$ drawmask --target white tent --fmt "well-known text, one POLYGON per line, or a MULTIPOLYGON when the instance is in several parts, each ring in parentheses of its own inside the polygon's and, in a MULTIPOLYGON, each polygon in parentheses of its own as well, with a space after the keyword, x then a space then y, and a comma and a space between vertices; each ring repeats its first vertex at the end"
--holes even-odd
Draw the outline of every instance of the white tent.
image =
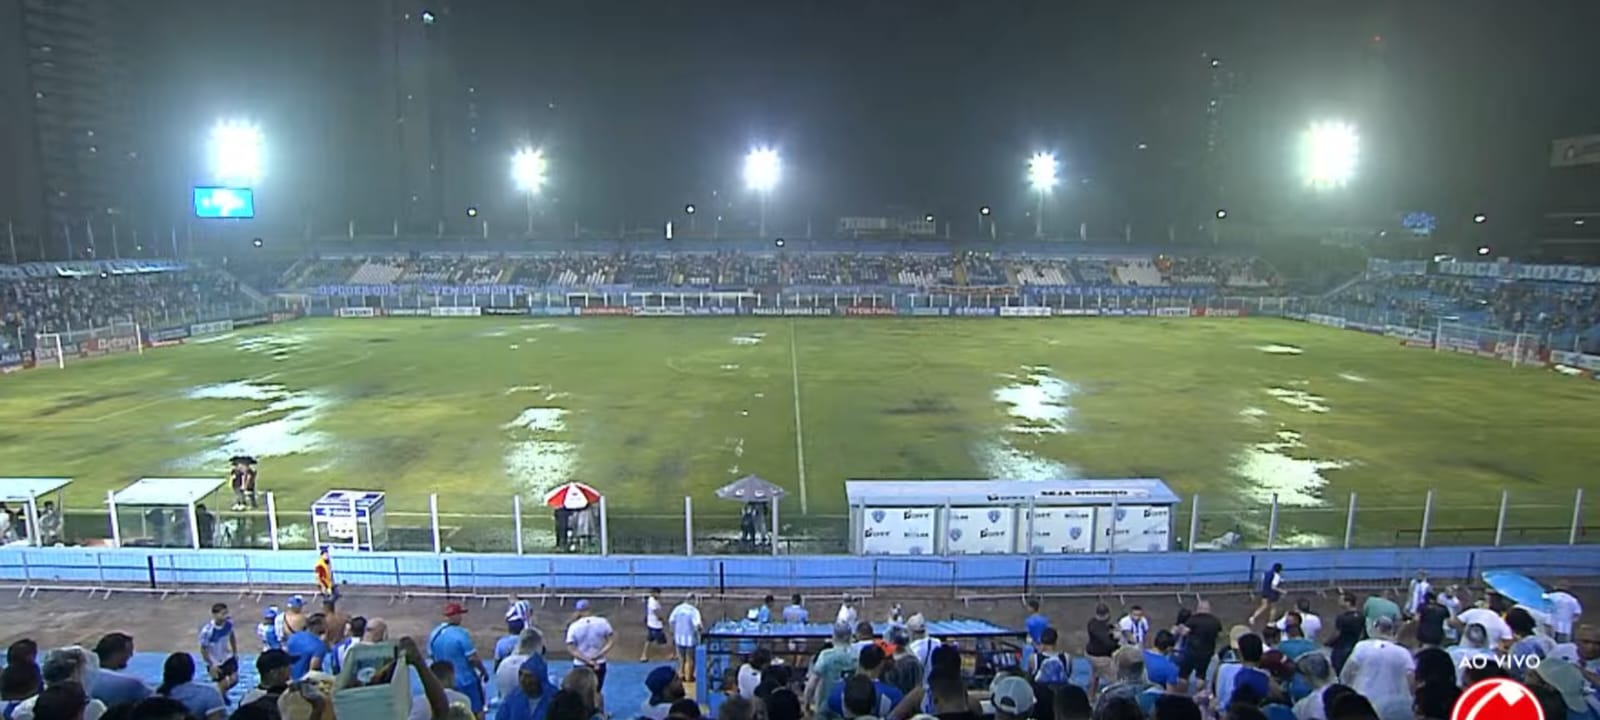
MULTIPOLYGON (((114 545, 118 547, 122 545, 121 525, 118 516, 118 506, 144 508, 160 511, 175 510, 185 513, 187 520, 188 544, 198 550, 201 546, 196 505, 219 489, 225 482, 220 478, 152 478, 146 477, 121 490, 108 493, 109 506, 114 545)), ((157 527, 157 544, 166 545, 164 534, 166 527, 157 527)))
POLYGON ((27 544, 38 546, 46 545, 46 534, 59 534, 59 529, 56 525, 63 507, 60 495, 63 488, 72 482, 72 478, 0 478, 0 502, 21 505, 28 530, 27 544), (39 504, 42 499, 49 499, 54 496, 56 518, 47 518, 54 529, 43 527, 40 522, 39 504))

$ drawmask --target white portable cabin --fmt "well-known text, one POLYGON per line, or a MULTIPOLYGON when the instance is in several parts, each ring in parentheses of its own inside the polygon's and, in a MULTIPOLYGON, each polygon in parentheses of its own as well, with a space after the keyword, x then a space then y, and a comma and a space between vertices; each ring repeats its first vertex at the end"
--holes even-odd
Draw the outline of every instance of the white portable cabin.
POLYGON ((72 482, 72 478, 0 478, 0 503, 5 503, 8 507, 20 506, 27 530, 27 537, 19 537, 16 528, 9 528, 6 537, 16 538, 8 540, 0 537, 0 544, 22 544, 36 546, 52 544, 54 540, 50 535, 59 536, 61 515, 64 505, 62 498, 62 490, 72 482), (47 518, 53 527, 42 527, 39 506, 43 501, 54 501, 55 518, 47 518))
POLYGON ((1170 549, 1172 509, 1180 500, 1163 481, 1148 478, 1033 481, 999 480, 850 480, 846 482, 852 553, 863 555, 935 555, 1017 553, 1042 554, 1109 552, 1160 552, 1170 549))
POLYGON ((121 547, 124 543, 123 525, 138 528, 139 534, 132 542, 139 544, 153 544, 160 547, 202 547, 198 519, 197 505, 221 488, 225 481, 217 478, 147 478, 140 479, 122 490, 108 493, 109 509, 114 546, 121 547), (130 509, 134 514, 124 518, 120 513, 130 509))
POLYGON ((331 490, 311 505, 313 543, 319 548, 326 544, 368 551, 385 549, 387 542, 385 511, 385 493, 377 491, 355 490, 331 490))

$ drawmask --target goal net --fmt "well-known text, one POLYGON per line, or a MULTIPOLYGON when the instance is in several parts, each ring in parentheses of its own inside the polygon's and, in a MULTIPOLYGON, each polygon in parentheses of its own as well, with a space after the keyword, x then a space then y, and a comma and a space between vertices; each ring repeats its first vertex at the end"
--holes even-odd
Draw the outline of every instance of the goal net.
POLYGON ((1520 333, 1457 323, 1441 323, 1435 339, 1435 351, 1450 351, 1476 355, 1511 362, 1514 366, 1526 363, 1538 364, 1540 360, 1540 344, 1537 336, 1530 333, 1520 333))
POLYGON ((40 367, 52 362, 64 370, 67 364, 85 358, 118 353, 136 352, 142 355, 143 349, 141 341, 139 324, 134 322, 121 322, 101 327, 55 333, 41 333, 36 336, 35 356, 40 367))

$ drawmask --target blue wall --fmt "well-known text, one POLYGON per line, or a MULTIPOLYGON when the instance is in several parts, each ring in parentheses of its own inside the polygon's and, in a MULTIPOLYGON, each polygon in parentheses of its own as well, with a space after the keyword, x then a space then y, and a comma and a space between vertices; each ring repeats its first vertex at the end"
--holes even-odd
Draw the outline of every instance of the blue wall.
MULTIPOLYGON (((1469 577, 1487 569, 1510 568, 1541 576, 1600 576, 1600 545, 1557 546, 1475 547, 1037 556, 873 557, 828 556, 737 557, 443 555, 391 552, 333 554, 337 580, 360 587, 450 589, 458 593, 541 588, 558 591, 653 587, 700 588, 708 590, 915 587, 962 589, 1058 589, 1135 586, 1249 585, 1271 562, 1283 563, 1288 583, 1332 583, 1400 579, 1422 568, 1440 577, 1469 577)), ((251 551, 82 548, 9 548, 0 550, 0 582, 16 585, 133 586, 164 589, 214 585, 230 587, 312 585, 316 554, 310 551, 251 551)))

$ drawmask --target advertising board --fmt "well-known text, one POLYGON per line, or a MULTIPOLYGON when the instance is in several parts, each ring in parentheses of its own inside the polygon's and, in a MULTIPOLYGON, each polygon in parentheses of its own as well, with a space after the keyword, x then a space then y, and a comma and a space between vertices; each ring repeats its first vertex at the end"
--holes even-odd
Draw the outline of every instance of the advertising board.
POLYGON ((430 317, 476 317, 482 315, 482 309, 476 306, 442 306, 438 307, 428 308, 430 317))
POLYGON ((0 373, 9 373, 34 367, 34 356, 32 351, 22 350, 0 352, 0 373))
POLYGON ((424 317, 429 315, 428 309, 424 308, 389 308, 385 310, 385 315, 395 317, 424 317))
POLYGON ((1005 306, 998 309, 998 315, 1002 317, 1024 317, 1031 318, 1048 317, 1052 314, 1048 307, 1034 306, 1005 306))
POLYGON ((1192 309, 1192 314, 1196 316, 1221 317, 1243 317, 1247 313, 1241 308, 1225 308, 1197 307, 1192 309))
POLYGON ((575 308, 575 314, 586 316, 631 316, 635 314, 635 309, 630 307, 610 306, 597 306, 593 307, 585 307, 575 308))
POLYGON ((190 336, 190 330, 188 326, 180 326, 158 329, 147 333, 147 338, 151 343, 170 342, 181 340, 190 336))
POLYGON ((992 317, 998 315, 998 310, 994 308, 968 307, 956 307, 951 309, 951 314, 960 317, 992 317))
POLYGON ((228 332, 234 329, 234 325, 232 320, 223 320, 221 321, 199 323, 193 324, 190 328, 190 335, 196 337, 213 334, 228 332))
POLYGON ((1099 308, 1055 308, 1052 315, 1059 317, 1076 317, 1097 316, 1101 314, 1099 308))
POLYGON ((946 316, 950 314, 950 308, 926 307, 915 307, 909 308, 911 316, 916 316, 935 317, 946 316))
POLYGON ((861 550, 864 555, 925 555, 934 553, 935 509, 931 508, 867 508, 862 510, 862 527, 861 550))
POLYGON ((265 314, 234 318, 232 322, 235 328, 248 327, 267 324, 271 322, 270 316, 265 314))
POLYGON ((1404 345, 1411 347, 1433 347, 1433 331, 1426 330, 1397 325, 1387 325, 1384 329, 1383 335, 1401 340, 1404 345))
POLYGON ((985 554, 1014 552, 1016 508, 950 508, 946 514, 945 533, 945 552, 949 554, 985 554))
POLYGON ((1170 522, 1170 508, 1165 506, 1139 505, 1096 506, 1096 530, 1093 552, 1164 552, 1169 548, 1170 522))
POLYGON ((1087 553, 1092 551, 1093 539, 1094 508, 1085 506, 1060 506, 1056 507, 1035 507, 1030 510, 1032 533, 1029 545, 1032 553, 1087 553))
POLYGON ((335 316, 341 318, 372 318, 377 316, 377 312, 374 308, 368 307, 342 307, 336 309, 335 316))
POLYGON ((481 309, 483 315, 494 316, 519 316, 528 314, 528 309, 524 307, 485 307, 481 309))
POLYGON ((799 307, 758 307, 751 311, 751 315, 762 316, 789 316, 794 317, 817 316, 830 316, 834 313, 832 308, 820 307, 815 308, 799 307))
POLYGON ((656 317, 685 316, 688 314, 686 308, 680 307, 644 307, 635 309, 633 315, 641 317, 656 317))
POLYGON ((1193 314, 1190 307, 1164 307, 1153 310, 1156 317, 1189 317, 1193 314))
POLYGON ((529 314, 536 316, 558 317, 559 316, 569 316, 577 314, 576 308, 556 306, 547 306, 545 307, 534 307, 529 309, 529 314))
POLYGON ((1341 317, 1317 313, 1307 313, 1306 320, 1312 323, 1340 329, 1345 328, 1347 323, 1345 319, 1341 317))
POLYGON ((686 309, 689 316, 732 316, 738 314, 738 308, 730 307, 692 307, 686 309))
POLYGON ((891 307, 851 306, 843 308, 843 315, 857 317, 879 317, 894 316, 898 314, 895 309, 891 307))

